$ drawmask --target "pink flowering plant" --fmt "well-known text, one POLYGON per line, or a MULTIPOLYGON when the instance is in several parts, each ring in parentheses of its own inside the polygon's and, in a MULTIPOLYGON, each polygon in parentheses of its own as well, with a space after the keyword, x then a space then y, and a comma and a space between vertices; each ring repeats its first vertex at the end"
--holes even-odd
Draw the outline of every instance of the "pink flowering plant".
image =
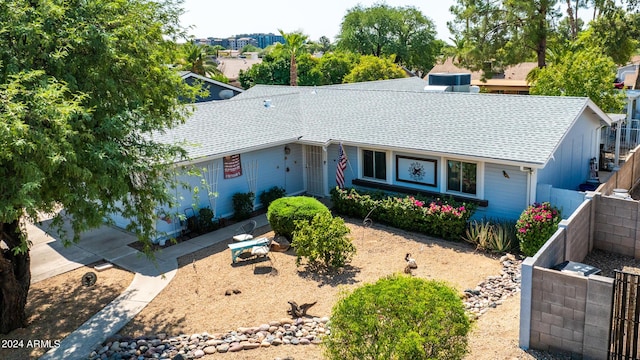
POLYGON ((558 224, 561 219, 560 211, 548 202, 536 203, 528 207, 521 215, 516 224, 516 235, 520 244, 520 249, 523 254, 527 256, 533 256, 555 232, 558 228, 558 224))
POLYGON ((435 199, 416 196, 397 197, 378 192, 373 193, 359 192, 354 189, 341 189, 337 188, 332 191, 333 210, 340 214, 353 217, 362 218, 368 215, 371 220, 387 224, 394 227, 410 231, 415 231, 445 239, 460 240, 466 228, 466 224, 476 208, 471 204, 459 203, 452 200, 435 199))

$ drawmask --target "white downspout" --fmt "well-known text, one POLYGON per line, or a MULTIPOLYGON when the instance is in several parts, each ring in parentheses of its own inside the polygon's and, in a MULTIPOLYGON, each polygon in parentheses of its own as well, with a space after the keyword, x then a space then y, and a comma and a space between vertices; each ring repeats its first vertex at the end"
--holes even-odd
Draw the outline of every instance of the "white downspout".
POLYGON ((520 171, 522 172, 526 172, 527 174, 527 182, 526 201, 527 205, 532 205, 531 198, 535 198, 535 187, 533 187, 532 182, 532 172, 533 172, 532 168, 528 167, 520 166, 520 171))

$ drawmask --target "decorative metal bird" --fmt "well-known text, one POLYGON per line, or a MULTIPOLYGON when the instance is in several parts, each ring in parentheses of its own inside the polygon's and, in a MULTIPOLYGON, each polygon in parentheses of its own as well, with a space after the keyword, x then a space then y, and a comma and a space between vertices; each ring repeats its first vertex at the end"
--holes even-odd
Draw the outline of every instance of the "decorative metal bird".
POLYGON ((415 269, 418 267, 415 259, 413 258, 411 258, 411 254, 409 253, 408 252, 405 256, 405 260, 407 264, 407 268, 408 267, 411 269, 415 269))
POLYGON ((318 302, 316 301, 312 303, 305 303, 298 306, 298 304, 294 301, 290 300, 288 302, 291 307, 291 309, 287 311, 292 317, 301 317, 306 316, 307 310, 318 302))

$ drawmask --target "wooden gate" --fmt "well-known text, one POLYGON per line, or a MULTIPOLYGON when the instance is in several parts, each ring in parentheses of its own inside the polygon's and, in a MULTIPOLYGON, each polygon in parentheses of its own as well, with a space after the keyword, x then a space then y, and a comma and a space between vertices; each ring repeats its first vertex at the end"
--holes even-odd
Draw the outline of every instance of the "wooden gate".
POLYGON ((640 275, 627 273, 616 270, 615 272, 613 302, 611 321, 608 359, 633 360, 640 359, 639 339, 638 338, 640 327, 640 303, 638 300, 640 289, 640 275))

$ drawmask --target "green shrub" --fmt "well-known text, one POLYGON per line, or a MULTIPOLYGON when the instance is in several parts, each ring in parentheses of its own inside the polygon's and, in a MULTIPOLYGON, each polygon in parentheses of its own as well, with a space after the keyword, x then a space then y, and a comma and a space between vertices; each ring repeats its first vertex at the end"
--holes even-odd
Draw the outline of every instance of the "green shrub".
POLYGON ((291 240, 296 227, 295 220, 305 220, 309 223, 317 213, 330 213, 328 208, 315 198, 303 196, 295 196, 293 197, 286 197, 278 199, 272 202, 267 211, 267 218, 271 227, 275 234, 284 236, 291 240))
POLYGON ((526 256, 534 256, 537 252, 555 232, 561 219, 560 211, 549 203, 544 203, 535 203, 524 210, 516 224, 516 234, 520 244, 520 250, 526 256))
POLYGON ((462 359, 467 352, 467 334, 470 329, 470 322, 465 313, 465 308, 457 291, 443 282, 400 275, 393 275, 379 280, 375 283, 362 286, 339 300, 333 308, 331 320, 331 333, 322 341, 328 359, 381 359, 462 359))
POLYGON ((315 267, 322 263, 323 267, 336 269, 342 267, 351 260, 356 250, 349 237, 350 230, 345 224, 343 219, 338 217, 334 217, 328 212, 320 212, 314 216, 311 222, 304 220, 295 220, 296 229, 293 234, 293 240, 291 245, 295 248, 297 257, 295 262, 299 266, 303 257, 307 258, 309 265, 315 267))
POLYGON ((199 209, 197 214, 186 219, 187 223, 187 227, 191 232, 199 234, 209 232, 215 230, 219 228, 219 223, 213 219, 214 215, 213 211, 208 207, 199 209))
POLYGON ((275 186, 271 188, 271 189, 263 191, 259 196, 259 200, 262 205, 266 208, 275 200, 283 197, 287 194, 285 189, 280 187, 275 186))
POLYGON ((254 207, 255 194, 252 191, 247 193, 235 193, 232 198, 234 213, 234 220, 241 220, 248 219, 251 215, 253 211, 254 207))
POLYGON ((455 202, 451 199, 444 200, 415 196, 396 197, 388 196, 382 198, 377 194, 359 193, 353 189, 342 189, 336 188, 331 191, 334 212, 344 215, 359 218, 364 218, 373 209, 369 217, 373 220, 381 222, 400 229, 419 232, 449 240, 460 240, 464 234, 467 222, 475 210, 475 205, 455 202))
POLYGON ((219 227, 218 222, 213 219, 214 215, 213 211, 209 207, 205 207, 200 209, 198 213, 197 219, 199 232, 210 232, 215 230, 219 227))

